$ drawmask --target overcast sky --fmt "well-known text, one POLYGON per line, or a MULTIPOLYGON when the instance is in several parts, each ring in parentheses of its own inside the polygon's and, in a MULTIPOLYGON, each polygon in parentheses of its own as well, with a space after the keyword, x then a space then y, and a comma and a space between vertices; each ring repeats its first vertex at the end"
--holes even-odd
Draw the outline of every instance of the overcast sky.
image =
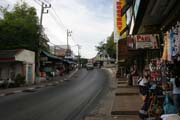
MULTIPOLYGON (((41 2, 39 1, 48 1, 53 6, 49 9, 49 13, 43 15, 43 25, 45 29, 45 32, 50 40, 50 42, 59 45, 63 45, 67 43, 67 35, 66 33, 67 29, 71 30, 72 32, 72 37, 70 37, 69 43, 75 54, 77 54, 78 49, 76 45, 78 44, 81 46, 80 53, 82 57, 91 58, 95 56, 97 52, 95 48, 95 46, 97 46, 99 42, 104 40, 105 39, 109 36, 110 36, 113 30, 113 9, 112 0, 23 0, 26 2, 31 6, 33 6, 37 9, 37 13, 39 17, 40 15, 41 5, 40 7, 41 2)), ((0 0, 0 5, 5 6, 10 5, 11 8, 17 1, 23 1, 21 0, 0 0)))

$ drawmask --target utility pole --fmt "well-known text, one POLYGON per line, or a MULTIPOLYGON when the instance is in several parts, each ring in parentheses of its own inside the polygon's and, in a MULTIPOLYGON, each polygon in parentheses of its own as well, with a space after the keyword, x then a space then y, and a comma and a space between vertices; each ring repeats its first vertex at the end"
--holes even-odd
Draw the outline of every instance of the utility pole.
POLYGON ((51 8, 51 4, 46 5, 48 4, 44 4, 44 2, 42 2, 41 7, 41 11, 40 22, 41 28, 42 26, 43 14, 48 14, 48 10, 45 11, 45 9, 51 8))
POLYGON ((69 56, 70 51, 69 44, 69 37, 71 36, 72 32, 73 31, 69 31, 67 28, 67 45, 66 56, 69 56))
POLYGON ((43 15, 43 14, 47 14, 48 12, 49 11, 45 9, 51 8, 51 4, 46 5, 48 4, 44 4, 44 2, 42 2, 41 7, 40 23, 40 37, 38 42, 37 55, 37 64, 36 71, 39 76, 40 68, 40 59, 41 47, 40 49, 41 43, 41 37, 43 29, 42 25, 43 15))
POLYGON ((77 43, 78 51, 78 68, 80 68, 80 50, 81 46, 78 44, 77 43))

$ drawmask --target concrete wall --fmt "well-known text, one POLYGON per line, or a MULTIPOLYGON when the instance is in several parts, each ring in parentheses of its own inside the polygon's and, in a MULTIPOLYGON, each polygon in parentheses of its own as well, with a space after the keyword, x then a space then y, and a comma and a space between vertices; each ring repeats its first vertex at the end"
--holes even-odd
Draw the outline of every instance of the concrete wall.
POLYGON ((33 52, 28 50, 24 50, 22 51, 18 54, 15 56, 15 60, 20 61, 22 61, 24 65, 23 66, 25 78, 27 84, 33 84, 35 79, 35 52, 33 52), (28 75, 30 71, 32 73, 31 80, 29 80, 29 76, 28 75), (29 71, 28 67, 29 67, 33 68, 29 71))
POLYGON ((0 79, 7 80, 9 78, 14 79, 17 74, 22 74, 23 76, 22 63, 0 63, 0 79))
POLYGON ((24 62, 29 63, 35 63, 35 53, 31 51, 27 50, 24 50, 22 51, 18 54, 15 56, 15 60, 24 62))
POLYGON ((27 84, 33 84, 35 79, 35 53, 31 51, 27 50, 22 50, 22 51, 18 53, 15 57, 15 61, 10 62, 0 63, 0 79, 7 80, 9 78, 10 78, 14 79, 17 74, 20 74, 25 76, 26 85, 27 84))

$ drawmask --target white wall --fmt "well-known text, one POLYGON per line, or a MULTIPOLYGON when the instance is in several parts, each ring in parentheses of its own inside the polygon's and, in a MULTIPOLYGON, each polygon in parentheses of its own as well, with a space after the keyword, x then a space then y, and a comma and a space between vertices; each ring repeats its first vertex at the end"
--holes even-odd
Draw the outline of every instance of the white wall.
POLYGON ((15 56, 15 60, 24 62, 29 63, 35 63, 35 53, 31 51, 27 50, 24 50, 22 51, 18 54, 15 56))
POLYGON ((22 67, 22 63, 1 63, 0 66, 1 72, 1 76, 0 74, 1 79, 6 80, 12 76, 10 75, 13 71, 15 76, 18 74, 22 74, 23 75, 22 67))
POLYGON ((24 50, 22 51, 18 54, 15 56, 15 60, 20 61, 24 62, 22 63, 25 64, 25 69, 24 67, 26 74, 25 72, 26 77, 25 75, 26 83, 28 83, 33 84, 35 79, 35 52, 33 52, 28 50, 24 50), (32 66, 32 80, 30 81, 28 81, 28 66, 32 66))

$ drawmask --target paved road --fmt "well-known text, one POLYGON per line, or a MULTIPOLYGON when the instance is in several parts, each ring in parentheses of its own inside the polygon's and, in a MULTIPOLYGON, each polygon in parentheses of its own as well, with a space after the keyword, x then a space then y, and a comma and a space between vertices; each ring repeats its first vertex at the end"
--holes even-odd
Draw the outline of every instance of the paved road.
POLYGON ((106 71, 101 69, 96 69, 87 71, 86 69, 81 69, 83 70, 78 71, 69 81, 57 86, 52 86, 47 88, 39 89, 38 91, 26 93, 22 93, 14 95, 4 97, 0 97, 0 120, 75 120, 79 113, 83 114, 83 112, 87 105, 93 98, 99 94, 107 82, 108 76, 106 71))

